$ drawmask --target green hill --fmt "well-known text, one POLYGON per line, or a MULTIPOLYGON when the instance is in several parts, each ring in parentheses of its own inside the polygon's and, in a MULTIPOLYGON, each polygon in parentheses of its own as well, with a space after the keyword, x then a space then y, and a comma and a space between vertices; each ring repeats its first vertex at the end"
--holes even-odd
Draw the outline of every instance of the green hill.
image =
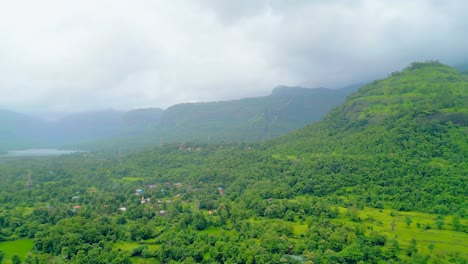
POLYGON ((285 134, 322 118, 330 109, 343 102, 347 94, 359 86, 351 86, 344 89, 334 90, 322 88, 314 89, 281 86, 274 89, 271 95, 262 97, 247 98, 238 100, 214 102, 177 104, 164 110, 158 108, 138 109, 126 112, 108 110, 92 112, 71 114, 50 122, 17 113, 5 111, 0 117, 0 139, 4 139, 3 149, 49 147, 62 147, 95 150, 108 149, 137 150, 149 146, 156 146, 161 143, 188 142, 218 143, 223 142, 249 142, 265 140, 285 134))
POLYGON ((107 111, 73 114, 62 118, 52 123, 48 123, 47 132, 48 145, 91 150, 136 150, 168 143, 181 142, 215 143, 226 142, 251 142, 264 140, 280 136, 320 119, 332 108, 344 101, 346 95, 359 87, 356 85, 336 90, 322 88, 316 89, 280 86, 274 89, 271 95, 267 96, 216 102, 178 104, 163 110, 155 108, 151 109, 138 109, 127 112, 107 111))
POLYGON ((468 164, 466 158, 468 154, 468 77, 447 66, 434 62, 427 63, 414 63, 401 72, 395 72, 387 79, 376 81, 360 89, 349 97, 345 103, 331 112, 322 122, 311 125, 271 142, 272 152, 285 156, 295 156, 308 165, 299 165, 316 171, 313 178, 302 175, 304 181, 298 189, 305 193, 310 189, 314 193, 340 193, 347 192, 367 197, 368 201, 375 205, 386 203, 395 209, 414 210, 437 213, 459 212, 464 214, 467 206, 465 198, 459 193, 467 193, 467 187, 464 183, 468 174, 468 164))
POLYGON ((6 110, 0 110, 0 152, 14 148, 30 146, 35 146, 43 144, 44 138, 42 133, 36 133, 37 130, 42 130, 47 124, 39 118, 34 117, 6 110))
POLYGON ((161 123, 162 130, 161 135, 170 142, 178 141, 221 142, 249 142, 263 140, 279 136, 302 127, 323 117, 333 107, 343 102, 349 90, 311 89, 299 87, 289 87, 281 86, 274 89, 270 96, 251 98, 229 101, 203 103, 181 104, 168 108, 163 115, 161 123))
MULTIPOLYGON (((401 72, 394 72, 388 78, 370 83, 348 97, 344 103, 334 109, 321 121, 275 139, 260 143, 220 144, 188 143, 184 145, 173 144, 126 156, 85 153, 53 158, 10 159, 0 162, 0 202, 0 236, 4 250, 11 250, 11 245, 34 241, 31 251, 25 258, 32 263, 68 262, 80 263, 377 263, 468 263, 468 206, 466 202, 468 169, 468 140, 467 121, 468 77, 438 62, 412 63, 401 72)), ((177 119, 183 124, 192 119, 177 119)), ((215 119, 208 110, 207 118, 215 119)), ((285 92, 297 93, 297 88, 285 92)))

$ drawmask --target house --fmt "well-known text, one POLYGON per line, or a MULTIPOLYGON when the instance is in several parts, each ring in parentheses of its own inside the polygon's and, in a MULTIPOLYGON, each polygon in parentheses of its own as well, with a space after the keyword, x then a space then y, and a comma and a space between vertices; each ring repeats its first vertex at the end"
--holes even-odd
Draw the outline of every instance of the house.
POLYGON ((224 195, 224 189, 221 187, 219 187, 217 188, 219 193, 222 195, 224 195))
POLYGON ((158 214, 161 216, 165 216, 169 213, 168 212, 164 210, 160 210, 159 212, 158 210, 158 214))
POLYGON ((182 187, 182 183, 174 183, 173 185, 177 188, 181 188, 182 187))
POLYGON ((126 207, 121 207, 117 209, 120 211, 124 212, 128 209, 126 207))
POLYGON ((283 255, 280 260, 280 262, 286 263, 290 263, 290 260, 300 263, 304 263, 305 261, 303 257, 298 255, 294 255, 288 254, 290 255, 283 255))
POLYGON ((150 198, 146 198, 145 200, 144 196, 142 196, 141 203, 141 204, 145 204, 150 202, 150 198))

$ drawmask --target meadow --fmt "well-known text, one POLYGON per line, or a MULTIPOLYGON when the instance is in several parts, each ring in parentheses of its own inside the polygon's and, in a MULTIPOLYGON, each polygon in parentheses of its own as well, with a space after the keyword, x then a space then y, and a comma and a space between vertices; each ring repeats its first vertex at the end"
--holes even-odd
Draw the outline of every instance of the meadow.
POLYGON ((28 252, 32 249, 33 245, 33 240, 29 239, 18 239, 20 240, 10 241, 6 241, 0 242, 0 250, 1 250, 6 253, 5 254, 5 259, 9 259, 15 254, 16 254, 24 261, 28 252))

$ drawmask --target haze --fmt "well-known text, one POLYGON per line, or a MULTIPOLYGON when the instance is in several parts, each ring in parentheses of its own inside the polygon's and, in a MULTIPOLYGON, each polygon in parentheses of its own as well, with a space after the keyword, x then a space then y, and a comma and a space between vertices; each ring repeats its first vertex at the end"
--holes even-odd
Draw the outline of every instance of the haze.
POLYGON ((223 100, 268 94, 274 86, 281 84, 294 86, 338 88, 349 84, 385 77, 388 72, 400 69, 413 61, 437 60, 450 65, 464 64, 467 60, 468 34, 467 1, 345 1, 341 0, 329 1, 219 1, 213 0, 195 1, 58 1, 45 0, 41 1, 3 1, 0 10, 0 108, 24 112, 64 112, 89 111, 106 108, 129 109, 148 107, 164 107, 183 102, 223 100))

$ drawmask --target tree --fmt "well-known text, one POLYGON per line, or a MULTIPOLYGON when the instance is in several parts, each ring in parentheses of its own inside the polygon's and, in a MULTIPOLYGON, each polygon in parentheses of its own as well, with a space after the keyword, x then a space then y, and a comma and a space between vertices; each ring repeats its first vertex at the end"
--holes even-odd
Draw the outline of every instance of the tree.
POLYGON ((441 230, 444 224, 445 224, 443 220, 444 219, 439 219, 441 218, 437 219, 435 222, 435 226, 436 224, 437 229, 441 230))
POLYGON ((1 264, 4 259, 5 257, 5 252, 1 250, 0 251, 0 262, 1 264))
POLYGON ((457 231, 461 231, 462 229, 462 225, 460 221, 460 218, 457 216, 453 216, 452 221, 453 230, 457 231))
POLYGON ((432 242, 428 247, 429 251, 432 253, 435 247, 435 246, 432 242))
POLYGON ((386 252, 386 258, 389 259, 396 259, 398 258, 398 254, 400 250, 400 248, 399 244, 397 240, 393 238, 394 239, 390 239, 388 243, 388 248, 386 252))
POLYGON ((409 228, 412 222, 412 219, 411 218, 407 216, 405 220, 407 227, 409 228))
POLYGON ((194 223, 197 230, 203 230, 207 227, 207 223, 206 219, 202 213, 196 213, 194 216, 194 223))
POLYGON ((410 242, 410 244, 408 248, 406 250, 406 254, 409 256, 411 256, 418 252, 417 245, 417 241, 413 238, 410 242))
POLYGON ((16 254, 14 254, 11 258, 11 260, 12 264, 21 264, 21 260, 19 256, 16 254))

